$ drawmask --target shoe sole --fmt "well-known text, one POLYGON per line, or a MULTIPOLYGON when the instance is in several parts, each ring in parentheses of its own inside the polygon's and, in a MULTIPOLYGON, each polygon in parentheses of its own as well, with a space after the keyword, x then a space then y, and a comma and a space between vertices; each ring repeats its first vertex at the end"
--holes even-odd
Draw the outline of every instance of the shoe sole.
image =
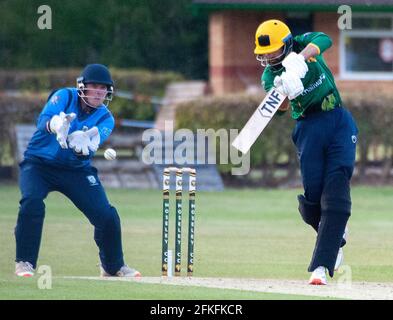
POLYGON ((320 279, 314 279, 310 281, 309 284, 312 285, 327 285, 327 283, 325 283, 320 279))
POLYGON ((20 274, 15 274, 16 276, 21 277, 26 277, 27 278, 32 277, 35 275, 31 273, 22 273, 20 274))
POLYGON ((117 277, 132 278, 137 278, 142 277, 142 274, 138 272, 139 273, 134 274, 136 275, 130 276, 120 276, 112 275, 114 276, 110 275, 102 275, 101 273, 100 277, 104 278, 117 277))

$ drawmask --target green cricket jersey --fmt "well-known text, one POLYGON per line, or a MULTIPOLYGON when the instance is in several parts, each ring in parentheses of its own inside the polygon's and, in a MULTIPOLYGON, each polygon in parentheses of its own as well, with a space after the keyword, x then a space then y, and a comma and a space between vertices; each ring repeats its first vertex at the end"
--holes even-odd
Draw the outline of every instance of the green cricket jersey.
MULTIPOLYGON (((290 101, 291 109, 291 115, 293 119, 298 119, 304 112, 309 107, 321 106, 322 110, 327 111, 332 109, 336 106, 341 104, 341 99, 335 83, 333 75, 327 66, 321 54, 333 44, 330 37, 321 32, 311 32, 294 37, 293 46, 293 51, 299 53, 310 43, 319 49, 319 55, 310 59, 306 62, 309 69, 302 81, 304 88, 303 93, 296 98, 290 101)), ((262 77, 262 84, 267 93, 273 86, 274 78, 280 75, 285 70, 284 66, 277 70, 268 65, 264 71, 262 77)), ((277 114, 283 114, 284 112, 278 110, 277 114)))

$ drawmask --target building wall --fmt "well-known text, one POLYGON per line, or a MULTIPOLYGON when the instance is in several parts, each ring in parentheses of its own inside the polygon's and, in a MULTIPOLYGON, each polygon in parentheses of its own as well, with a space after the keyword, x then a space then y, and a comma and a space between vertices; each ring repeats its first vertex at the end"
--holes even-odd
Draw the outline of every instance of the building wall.
POLYGON ((369 90, 382 92, 391 93, 393 89, 393 81, 375 80, 372 81, 368 80, 344 80, 340 79, 339 60, 339 42, 340 32, 337 26, 337 13, 318 12, 314 14, 314 30, 323 32, 329 35, 332 39, 333 43, 332 47, 325 51, 324 57, 328 65, 335 77, 336 84, 340 91, 364 92, 369 90))
POLYGON ((323 32, 330 36, 333 42, 332 47, 325 51, 323 55, 330 69, 334 75, 338 75, 339 71, 339 31, 337 25, 337 13, 321 13, 315 12, 313 21, 314 25, 313 30, 316 31, 323 32))
MULTIPOLYGON (((263 71, 253 52, 254 48, 254 38, 255 32, 258 26, 262 21, 273 18, 284 19, 284 14, 280 12, 246 11, 221 11, 210 14, 209 31, 209 58, 210 88, 212 93, 216 95, 222 95, 251 89, 259 86, 260 82, 260 77, 263 71)), ((341 80, 339 74, 339 31, 337 27, 337 14, 333 12, 315 12, 313 16, 313 30, 325 32, 333 39, 333 46, 324 53, 325 60, 335 76, 337 84, 340 90, 354 91, 375 90, 387 92, 393 90, 393 81, 364 81, 359 80, 353 81, 341 80)))
POLYGON ((226 93, 245 90, 249 86, 255 85, 259 80, 262 70, 255 58, 254 51, 254 41, 255 30, 262 21, 273 17, 278 19, 283 18, 281 14, 276 12, 272 12, 268 14, 262 12, 258 13, 246 11, 224 11, 210 14, 209 33, 209 62, 210 84, 212 92, 217 95, 222 95, 226 93))

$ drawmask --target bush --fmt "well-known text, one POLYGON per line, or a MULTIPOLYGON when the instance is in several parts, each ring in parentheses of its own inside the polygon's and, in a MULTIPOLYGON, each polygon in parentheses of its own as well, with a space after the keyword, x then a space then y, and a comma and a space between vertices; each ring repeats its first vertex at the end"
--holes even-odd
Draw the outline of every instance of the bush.
POLYGON ((155 108, 153 104, 145 102, 137 102, 119 98, 115 98, 110 104, 110 109, 113 114, 115 118, 131 119, 138 120, 147 120, 152 121, 155 117, 155 108))
POLYGON ((359 130, 358 145, 358 166, 360 179, 365 178, 365 169, 368 161, 370 161, 371 148, 374 146, 382 147, 383 153, 377 160, 381 161, 384 166, 384 171, 383 176, 387 177, 392 166, 392 154, 393 138, 391 134, 391 129, 393 126, 393 115, 392 110, 393 94, 381 94, 366 92, 362 93, 356 92, 357 93, 345 92, 342 96, 344 103, 352 113, 356 121, 359 130))
POLYGON ((18 97, 4 97, 0 95, 0 165, 4 164, 4 162, 9 162, 10 158, 12 163, 14 154, 9 154, 11 149, 12 137, 12 131, 15 124, 20 123, 31 123, 36 121, 44 103, 45 103, 47 97, 43 95, 30 95, 26 94, 18 97))
POLYGON ((115 82, 116 88, 120 90, 126 90, 134 92, 140 94, 150 96, 156 96, 160 97, 164 95, 166 87, 169 83, 184 80, 183 76, 181 74, 172 72, 153 72, 145 70, 131 69, 119 69, 111 68, 112 75, 115 82))
MULTIPOLYGON (((75 87, 76 79, 79 75, 82 69, 46 69, 44 70, 30 70, 0 71, 0 87, 4 90, 33 91, 33 92, 50 91, 56 88, 67 87, 75 87)), ((172 72, 153 72, 140 69, 122 69, 110 68, 112 76, 115 82, 115 86, 117 90, 124 90, 151 96, 162 96, 168 83, 184 79, 180 74, 172 72)))

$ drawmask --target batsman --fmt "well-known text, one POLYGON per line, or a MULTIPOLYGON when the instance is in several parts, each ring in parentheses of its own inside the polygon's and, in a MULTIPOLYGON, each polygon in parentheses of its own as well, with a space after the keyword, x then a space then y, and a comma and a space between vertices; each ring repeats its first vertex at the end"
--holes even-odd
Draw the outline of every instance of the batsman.
POLYGON ((292 139, 297 149, 304 191, 304 195, 298 195, 299 211, 302 219, 317 232, 315 247, 308 270, 311 274, 309 285, 327 285, 327 272, 331 278, 343 260, 343 247, 346 243, 346 226, 351 213, 350 181, 354 170, 356 147, 358 130, 355 122, 349 111, 344 106, 332 75, 322 55, 332 44, 330 37, 322 32, 311 32, 300 35, 293 36, 287 25, 278 20, 268 20, 258 26, 255 36, 255 53, 257 59, 265 69, 262 76, 262 84, 267 93, 273 86, 288 98, 276 113, 281 115, 290 109, 291 116, 296 122, 292 135, 292 139))

